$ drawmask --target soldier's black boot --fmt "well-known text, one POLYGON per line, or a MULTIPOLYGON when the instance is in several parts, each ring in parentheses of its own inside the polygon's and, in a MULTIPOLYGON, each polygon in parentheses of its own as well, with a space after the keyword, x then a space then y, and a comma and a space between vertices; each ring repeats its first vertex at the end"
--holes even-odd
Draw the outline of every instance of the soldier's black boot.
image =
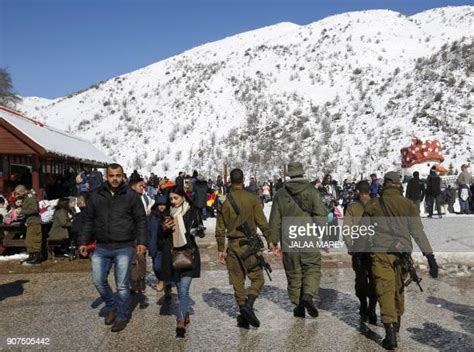
MULTIPOLYGON (((240 328, 249 329, 249 323, 243 316, 239 314, 237 317, 237 326, 240 328)), ((244 306, 239 306, 240 310, 242 310, 242 307, 244 306)))
POLYGON ((319 314, 317 309, 315 305, 314 306, 313 298, 310 294, 304 293, 301 300, 301 303, 306 309, 309 315, 313 317, 318 317, 319 314))
POLYGON ((305 318, 305 307, 300 303, 295 307, 293 311, 294 315, 294 317, 305 318))
POLYGON ((29 264, 33 264, 31 265, 40 264, 42 260, 41 253, 36 252, 38 253, 32 253, 32 258, 25 263, 29 264))
POLYGON ((253 295, 248 295, 248 297, 244 305, 242 306, 241 307, 240 312, 242 317, 251 325, 255 327, 259 327, 260 323, 258 319, 255 314, 253 306, 257 296, 253 295))
POLYGON ((28 253, 28 257, 24 260, 24 262, 28 262, 32 260, 33 258, 34 253, 28 253))
POLYGON ((386 324, 384 323, 385 330, 386 332, 386 336, 384 340, 382 342, 382 347, 383 347, 387 350, 394 350, 397 346, 396 334, 394 325, 392 324, 386 324))
POLYGON ((370 324, 376 325, 377 323, 377 319, 376 308, 377 300, 375 299, 369 299, 368 316, 368 320, 370 324))
POLYGON ((394 327, 396 331, 396 333, 399 333, 401 324, 401 318, 402 317, 398 316, 398 320, 397 323, 394 323, 394 327))
POLYGON ((305 308, 302 302, 302 298, 304 294, 303 289, 303 287, 301 287, 300 292, 299 302, 296 306, 293 311, 294 315, 294 317, 305 318, 305 308))

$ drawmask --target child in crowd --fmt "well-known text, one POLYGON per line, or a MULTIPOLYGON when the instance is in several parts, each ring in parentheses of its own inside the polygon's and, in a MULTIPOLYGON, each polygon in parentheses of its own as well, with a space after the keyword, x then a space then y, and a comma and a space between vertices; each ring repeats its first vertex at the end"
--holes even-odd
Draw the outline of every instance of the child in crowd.
MULTIPOLYGON (((152 259, 153 269, 157 279, 160 275, 162 266, 163 246, 164 237, 163 224, 167 216, 169 216, 169 210, 167 205, 168 201, 167 197, 163 195, 155 196, 155 203, 152 208, 150 228, 149 252, 152 259)), ((166 297, 170 296, 171 288, 171 284, 167 284, 163 281, 158 280, 156 284, 156 290, 161 293, 164 289, 166 297)))
POLYGON ((79 211, 73 216, 70 234, 70 247, 69 260, 73 260, 77 258, 76 250, 77 248, 77 239, 82 230, 83 226, 86 206, 87 198, 87 193, 80 193, 77 198, 76 204, 79 209, 79 211))
POLYGON ((22 199, 16 198, 18 199, 15 199, 12 206, 8 208, 7 206, 8 210, 4 219, 4 223, 8 225, 11 225, 17 223, 21 223, 25 221, 25 217, 21 215, 21 208, 23 203, 22 199))

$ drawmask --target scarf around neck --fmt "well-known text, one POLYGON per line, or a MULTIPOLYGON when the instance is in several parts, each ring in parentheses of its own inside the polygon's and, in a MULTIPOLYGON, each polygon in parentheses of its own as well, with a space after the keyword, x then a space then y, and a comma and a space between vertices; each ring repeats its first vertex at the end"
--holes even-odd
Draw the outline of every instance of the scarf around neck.
POLYGON ((183 217, 187 212, 190 208, 189 203, 185 200, 182 205, 176 208, 172 207, 170 212, 172 217, 174 218, 175 225, 175 229, 173 232, 173 248, 179 248, 184 246, 187 244, 186 235, 186 228, 184 222, 183 217))

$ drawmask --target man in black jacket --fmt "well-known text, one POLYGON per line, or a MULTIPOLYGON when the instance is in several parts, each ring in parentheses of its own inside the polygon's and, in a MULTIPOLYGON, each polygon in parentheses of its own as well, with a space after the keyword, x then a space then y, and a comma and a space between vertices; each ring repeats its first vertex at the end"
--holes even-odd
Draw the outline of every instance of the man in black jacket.
POLYGON ((440 202, 441 188, 441 180, 436 171, 436 166, 433 166, 430 171, 430 173, 427 179, 426 197, 426 201, 429 215, 428 214, 428 218, 432 218, 433 214, 433 208, 435 202, 436 204, 436 208, 440 219, 442 217, 441 212, 440 202))
POLYGON ((107 310, 105 325, 112 325, 111 331, 116 332, 123 330, 127 325, 129 318, 130 284, 130 271, 135 244, 137 254, 142 255, 146 252, 147 234, 146 214, 141 200, 137 193, 127 186, 124 181, 123 168, 118 164, 110 164, 107 168, 107 182, 90 195, 86 208, 83 228, 78 240, 80 255, 87 255, 87 245, 92 240, 96 240, 96 248, 91 255, 93 282, 105 303, 107 310), (114 267, 117 292, 116 298, 108 282, 108 275, 113 263, 114 267))
POLYGON ((184 172, 180 171, 178 176, 175 180, 175 184, 181 189, 185 189, 184 188, 185 179, 184 172))
POLYGON ((416 171, 413 173, 413 177, 408 183, 406 193, 406 198, 412 200, 417 206, 418 211, 420 208, 420 204, 423 200, 425 195, 425 188, 424 184, 419 178, 419 173, 420 172, 416 171))
POLYGON ((207 201, 208 185, 205 178, 201 175, 199 175, 198 177, 197 175, 197 180, 193 187, 194 195, 194 204, 200 211, 202 216, 202 220, 206 220, 208 216, 207 211, 207 206, 206 208, 207 201))

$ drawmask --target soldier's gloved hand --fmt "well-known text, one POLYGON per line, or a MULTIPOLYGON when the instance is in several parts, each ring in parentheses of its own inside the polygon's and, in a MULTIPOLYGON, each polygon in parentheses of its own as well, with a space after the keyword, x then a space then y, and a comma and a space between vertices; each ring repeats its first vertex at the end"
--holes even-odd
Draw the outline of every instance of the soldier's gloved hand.
POLYGON ((432 278, 437 278, 438 276, 438 266, 434 256, 434 254, 429 254, 427 255, 426 256, 428 261, 429 269, 429 273, 432 278))

